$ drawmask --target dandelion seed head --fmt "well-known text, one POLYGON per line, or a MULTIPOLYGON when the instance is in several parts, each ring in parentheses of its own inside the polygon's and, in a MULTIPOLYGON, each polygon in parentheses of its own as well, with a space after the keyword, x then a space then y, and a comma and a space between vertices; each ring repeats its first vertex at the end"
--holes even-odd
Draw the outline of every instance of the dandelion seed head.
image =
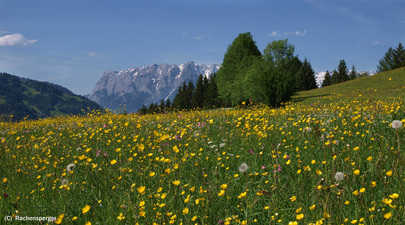
POLYGON ((392 121, 392 125, 391 123, 392 128, 397 129, 401 128, 402 126, 402 122, 399 120, 396 120, 392 121))
POLYGON ((244 173, 249 169, 249 167, 244 161, 239 167, 239 169, 238 167, 239 172, 244 173))
POLYGON ((342 172, 336 172, 334 176, 334 177, 336 180, 337 181, 342 181, 344 178, 344 173, 342 172))

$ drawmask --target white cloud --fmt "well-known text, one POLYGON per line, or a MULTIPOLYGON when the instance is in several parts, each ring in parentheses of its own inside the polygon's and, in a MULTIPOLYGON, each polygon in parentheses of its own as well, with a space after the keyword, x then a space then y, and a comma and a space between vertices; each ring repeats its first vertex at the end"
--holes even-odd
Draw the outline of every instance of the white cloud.
POLYGON ((303 32, 299 31, 295 31, 294 34, 298 36, 304 36, 307 32, 305 29, 303 32))
POLYGON ((89 55, 91 57, 96 56, 98 54, 95 52, 90 52, 89 55))
POLYGON ((300 31, 290 32, 286 32, 283 34, 288 35, 293 35, 300 36, 304 36, 307 32, 305 29, 304 31, 300 31))
POLYGON ((277 31, 273 31, 273 32, 268 34, 268 36, 278 36, 278 32, 277 31))
POLYGON ((373 45, 378 45, 379 43, 379 41, 375 41, 374 43, 373 41, 373 45))
POLYGON ((186 36, 188 33, 189 32, 184 32, 183 31, 182 36, 186 36))
POLYGON ((196 41, 197 40, 201 40, 206 38, 210 36, 208 35, 202 35, 198 36, 195 36, 196 41))
POLYGON ((0 46, 26 46, 34 43, 38 41, 36 39, 30 40, 27 39, 22 35, 18 33, 14 33, 16 34, 4 35, 6 36, 0 36, 0 46))

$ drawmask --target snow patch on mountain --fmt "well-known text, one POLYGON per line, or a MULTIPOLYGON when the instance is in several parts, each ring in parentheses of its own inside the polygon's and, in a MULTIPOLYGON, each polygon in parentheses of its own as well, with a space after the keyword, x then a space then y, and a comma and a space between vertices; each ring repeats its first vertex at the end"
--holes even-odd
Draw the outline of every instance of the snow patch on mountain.
POLYGON ((148 105, 152 103, 158 102, 162 99, 168 99, 173 100, 177 92, 178 88, 182 83, 191 81, 195 84, 200 74, 207 76, 218 71, 220 65, 210 65, 200 64, 190 61, 181 65, 169 64, 152 65, 141 67, 133 68, 121 71, 117 71, 107 70, 95 86, 89 98, 104 107, 113 110, 118 110, 125 106, 127 112, 134 112, 144 105, 148 105))

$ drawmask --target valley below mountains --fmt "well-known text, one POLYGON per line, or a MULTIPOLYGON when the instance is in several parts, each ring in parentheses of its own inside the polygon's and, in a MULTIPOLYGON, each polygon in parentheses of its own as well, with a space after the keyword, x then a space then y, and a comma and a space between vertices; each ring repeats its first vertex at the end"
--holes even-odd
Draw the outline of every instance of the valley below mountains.
POLYGON ((129 69, 122 71, 117 71, 107 70, 102 76, 95 86, 88 98, 105 108, 116 111, 120 111, 124 109, 128 112, 135 112, 144 105, 148 106, 151 103, 157 103, 162 99, 166 100, 168 99, 173 100, 177 92, 179 86, 184 82, 192 81, 195 84, 200 74, 207 76, 218 71, 220 65, 215 64, 211 65, 197 64, 191 61, 181 65, 169 64, 157 64, 129 69))

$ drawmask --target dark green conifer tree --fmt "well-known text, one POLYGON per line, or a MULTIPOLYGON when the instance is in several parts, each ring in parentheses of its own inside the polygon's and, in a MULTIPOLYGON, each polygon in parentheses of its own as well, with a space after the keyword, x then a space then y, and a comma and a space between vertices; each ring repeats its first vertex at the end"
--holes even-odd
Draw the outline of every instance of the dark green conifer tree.
POLYGON ((335 70, 333 70, 331 78, 331 84, 336 84, 340 82, 338 81, 340 81, 338 72, 335 70))
POLYGON ((300 79, 300 86, 299 91, 304 91, 313 89, 317 88, 315 76, 315 73, 307 59, 305 58, 304 62, 303 62, 301 67, 299 71, 298 70, 298 75, 300 79))
POLYGON ((216 81, 215 76, 216 78, 216 74, 211 74, 204 94, 204 99, 203 106, 206 108, 212 108, 219 107, 220 105, 218 102, 218 95, 217 86, 215 82, 216 81))
POLYGON ((204 83, 204 79, 202 74, 200 74, 198 78, 196 86, 194 91, 192 95, 192 99, 191 100, 193 109, 194 108, 203 108, 204 96, 205 90, 204 83))
POLYGON ((347 66, 345 60, 341 60, 339 63, 337 70, 338 72, 338 83, 341 83, 346 81, 349 80, 348 71, 347 66))
POLYGON ((331 85, 332 82, 331 81, 332 79, 330 74, 329 71, 327 71, 324 77, 324 79, 322 83, 322 87, 325 87, 331 85))
POLYGON ((357 73, 355 69, 355 66, 353 65, 351 70, 349 74, 349 80, 353 80, 357 78, 357 73))

